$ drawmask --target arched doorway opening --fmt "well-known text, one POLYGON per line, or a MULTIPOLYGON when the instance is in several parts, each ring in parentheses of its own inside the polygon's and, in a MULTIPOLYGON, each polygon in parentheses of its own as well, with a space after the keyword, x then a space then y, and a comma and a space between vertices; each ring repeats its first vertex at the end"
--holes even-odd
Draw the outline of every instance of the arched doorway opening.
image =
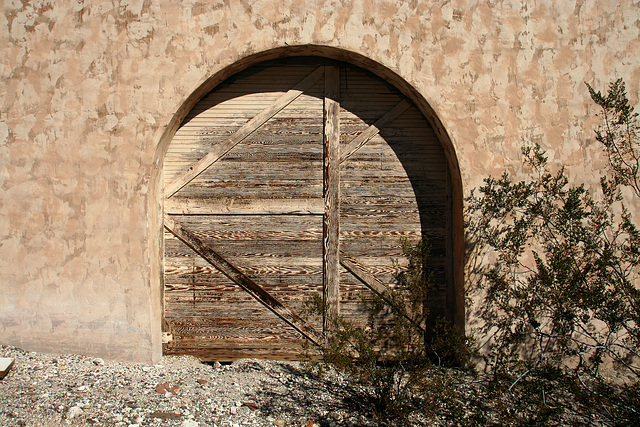
POLYGON ((415 99, 375 74, 339 58, 297 56, 263 61, 230 76, 194 104, 169 142, 163 162, 163 231, 164 327, 173 339, 164 345, 164 353, 192 354, 206 360, 228 360, 243 357, 296 358, 301 338, 319 340, 323 327, 321 318, 301 319, 302 304, 313 293, 322 294, 335 312, 356 319, 363 316, 360 295, 393 284, 394 260, 402 261, 401 238, 416 242, 422 235, 430 239, 436 276, 430 299, 433 316, 444 316, 459 325, 461 272, 457 272, 462 220, 458 216, 459 174, 442 140, 442 130, 432 125, 415 99))

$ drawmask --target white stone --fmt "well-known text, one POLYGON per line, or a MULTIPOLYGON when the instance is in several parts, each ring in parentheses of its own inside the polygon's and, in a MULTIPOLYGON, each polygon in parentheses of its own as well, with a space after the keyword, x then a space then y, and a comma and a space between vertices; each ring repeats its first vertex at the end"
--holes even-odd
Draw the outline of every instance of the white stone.
POLYGON ((70 408, 67 415, 69 419, 72 419, 81 415, 82 413, 83 415, 83 409, 78 406, 74 406, 70 408))
POLYGON ((6 375, 10 370, 14 363, 14 359, 12 358, 7 358, 4 357, 0 358, 0 379, 4 378, 6 375))

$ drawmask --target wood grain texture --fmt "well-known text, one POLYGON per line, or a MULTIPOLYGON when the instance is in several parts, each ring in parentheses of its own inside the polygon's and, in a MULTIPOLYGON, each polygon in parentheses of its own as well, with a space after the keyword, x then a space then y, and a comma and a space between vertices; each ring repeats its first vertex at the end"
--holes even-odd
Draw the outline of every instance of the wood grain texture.
POLYGON ((340 162, 344 162, 349 157, 380 132, 380 129, 392 121, 407 109, 410 105, 407 101, 403 99, 390 110, 377 120, 374 124, 370 126, 350 142, 348 144, 342 151, 340 158, 340 162))
POLYGON ((389 288, 373 274, 355 260, 341 251, 340 256, 340 264, 348 270, 352 274, 371 290, 373 291, 381 297, 386 300, 389 288))
MULTIPOLYGON (((284 109, 231 150, 174 196, 192 199, 272 199, 275 203, 279 200, 314 198, 321 199, 323 195, 323 104, 322 99, 315 98, 305 93, 289 105, 292 110, 284 109)), ((198 147, 209 147, 220 142, 211 140, 208 136, 199 141, 196 136, 192 136, 184 150, 173 150, 171 168, 167 172, 173 180, 176 168, 183 169, 203 155, 198 147)), ((234 113, 223 108, 220 113, 231 117, 234 113)), ((324 86, 319 83, 315 86, 324 86)))
MULTIPOLYGON (((372 291, 374 292, 390 305, 394 305, 394 301, 390 296, 390 288, 381 281, 366 268, 357 262, 354 258, 350 257, 343 252, 341 252, 340 264, 344 267, 354 276, 372 291)), ((407 310, 407 319, 424 332, 424 328, 419 323, 409 310, 407 310)))
MULTIPOLYGON (((426 237, 432 245, 430 267, 434 272, 434 281, 429 298, 429 307, 434 317, 446 315, 444 291, 447 287, 446 268, 447 250, 447 199, 448 194, 446 160, 441 147, 432 129, 412 104, 402 105, 403 97, 392 88, 360 70, 348 66, 343 75, 341 112, 342 156, 347 158, 341 164, 341 249, 384 284, 393 284, 396 268, 394 261, 401 267, 404 258, 401 245, 401 238, 416 243, 422 237, 426 237), (386 114, 395 116, 381 127, 376 126, 376 122, 386 114), (368 138, 364 145, 358 138, 368 138), (399 112, 390 114, 397 106, 399 112)), ((355 311, 351 316, 363 316, 355 311)))
MULTIPOLYGON (((240 72, 206 95, 187 116, 167 150, 163 168, 165 189, 209 153, 226 151, 174 195, 165 199, 164 210, 242 273, 293 312, 300 314, 306 300, 333 288, 334 294, 325 294, 347 319, 357 324, 367 324, 365 300, 373 298, 376 283, 393 287, 396 270, 406 265, 402 252, 401 239, 415 242, 426 236, 432 244, 431 268, 435 276, 428 299, 433 316, 451 314, 450 268, 450 187, 446 160, 436 135, 420 112, 398 91, 374 75, 348 64, 313 58, 293 58, 264 63, 240 72), (273 105, 284 93, 318 69, 322 70, 319 79, 278 111, 227 150, 224 145, 241 128, 273 105), (336 154, 344 159, 338 167, 327 159, 336 154)), ((175 339, 164 347, 166 354, 192 354, 205 360, 230 360, 241 357, 297 358, 303 339, 298 331, 276 315, 171 232, 164 231, 164 318, 175 339)), ((321 316, 310 316, 304 320, 317 332, 324 327, 321 316)))
POLYGON ((224 143, 218 145, 204 157, 192 166, 189 167, 187 171, 165 187, 165 197, 169 198, 201 173, 259 127, 293 101, 322 77, 324 71, 323 67, 319 67, 284 94, 275 102, 262 111, 230 136, 224 143))
POLYGON ((304 199, 249 199, 227 198, 212 198, 175 196, 165 201, 164 209, 166 214, 173 214, 192 215, 197 214, 201 215, 205 214, 216 215, 237 215, 244 214, 249 215, 266 214, 271 215, 275 214, 320 215, 324 215, 324 201, 322 198, 304 199))
POLYGON ((194 234, 167 215, 164 216, 164 226, 172 233, 238 285, 275 314, 297 330, 307 338, 316 344, 321 343, 321 335, 299 317, 261 287, 218 254, 214 249, 207 245, 194 234))
POLYGON ((339 69, 334 66, 325 66, 324 128, 324 202, 325 207, 323 239, 324 245, 324 271, 323 278, 325 303, 328 307, 327 312, 328 317, 325 321, 325 330, 331 325, 330 319, 338 318, 340 311, 339 278, 339 257, 340 183, 339 163, 340 155, 340 122, 339 87, 339 69))

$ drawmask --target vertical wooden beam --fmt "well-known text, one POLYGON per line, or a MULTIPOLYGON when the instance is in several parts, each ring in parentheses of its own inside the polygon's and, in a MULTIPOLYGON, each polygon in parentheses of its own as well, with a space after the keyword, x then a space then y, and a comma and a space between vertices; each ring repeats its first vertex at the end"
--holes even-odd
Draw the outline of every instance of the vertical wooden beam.
MULTIPOLYGON (((340 312, 339 277, 339 225, 340 207, 339 203, 340 175, 339 171, 340 159, 340 133, 339 70, 337 66, 329 65, 325 67, 324 127, 324 204, 325 208, 323 230, 323 273, 324 296, 328 309, 327 316, 336 318, 340 312)), ((329 327, 328 318, 325 318, 325 330, 329 327)))
POLYGON ((446 305, 445 316, 448 321, 455 325, 456 302, 456 291, 454 283, 454 261, 455 259, 454 252, 453 229, 454 231, 453 220, 452 185, 449 167, 447 165, 446 170, 447 181, 446 182, 446 239, 446 305))
POLYGON ((451 232, 452 244, 452 258, 454 297, 454 322, 461 334, 465 332, 466 317, 465 298, 465 284, 464 269, 465 249, 464 218, 463 191, 459 167, 454 158, 448 162, 448 167, 451 196, 451 211, 452 219, 451 224, 452 228, 451 232))

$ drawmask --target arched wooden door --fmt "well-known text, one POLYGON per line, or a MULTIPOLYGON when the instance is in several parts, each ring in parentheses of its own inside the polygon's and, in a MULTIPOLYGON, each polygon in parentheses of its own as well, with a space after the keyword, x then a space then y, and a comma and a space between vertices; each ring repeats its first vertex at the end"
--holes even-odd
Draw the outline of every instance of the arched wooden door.
POLYGON ((164 354, 192 354, 206 360, 230 360, 243 357, 297 358, 301 339, 319 340, 323 331, 322 318, 300 318, 304 302, 314 293, 323 295, 333 311, 357 320, 365 317, 360 294, 393 285, 394 260, 402 262, 401 238, 416 242, 424 234, 433 245, 432 258, 437 271, 430 301, 433 315, 446 315, 447 289, 451 287, 450 260, 450 192, 446 159, 435 135, 425 118, 402 94, 376 76, 349 64, 315 58, 294 58, 263 63, 243 71, 215 88, 196 105, 174 136, 164 160, 164 327, 173 340, 164 344, 164 354))

